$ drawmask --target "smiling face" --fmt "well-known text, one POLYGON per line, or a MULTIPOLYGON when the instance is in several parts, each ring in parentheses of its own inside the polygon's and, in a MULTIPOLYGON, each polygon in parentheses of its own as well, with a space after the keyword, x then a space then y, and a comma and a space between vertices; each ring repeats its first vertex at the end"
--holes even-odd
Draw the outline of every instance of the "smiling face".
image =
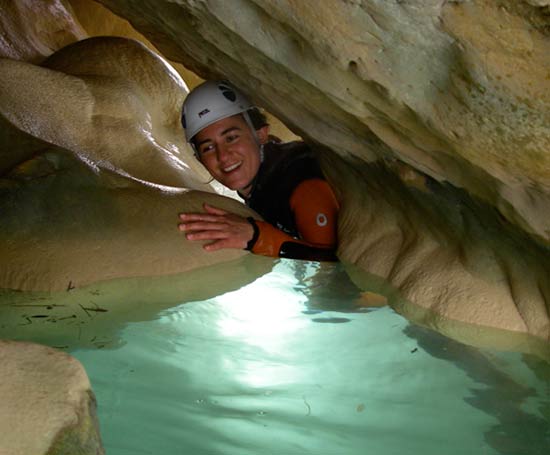
MULTIPOLYGON (((238 114, 218 121, 200 131, 194 138, 199 158, 202 163, 216 180, 230 189, 237 190, 244 196, 248 195, 251 190, 251 184, 260 167, 260 155, 258 145, 247 123, 242 116, 238 114)), ((256 132, 261 144, 267 141, 268 128, 264 127, 256 132)))

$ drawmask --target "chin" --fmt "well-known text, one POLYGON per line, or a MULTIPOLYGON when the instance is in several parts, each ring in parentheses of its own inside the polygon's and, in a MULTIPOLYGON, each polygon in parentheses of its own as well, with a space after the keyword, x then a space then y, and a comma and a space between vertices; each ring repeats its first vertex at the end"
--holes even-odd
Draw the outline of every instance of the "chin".
POLYGON ((244 189, 248 185, 249 181, 240 180, 238 181, 234 181, 225 183, 224 185, 228 188, 232 190, 237 191, 244 189))
POLYGON ((220 182, 221 184, 230 190, 234 191, 238 191, 242 189, 242 185, 238 184, 234 184, 222 182, 220 182))

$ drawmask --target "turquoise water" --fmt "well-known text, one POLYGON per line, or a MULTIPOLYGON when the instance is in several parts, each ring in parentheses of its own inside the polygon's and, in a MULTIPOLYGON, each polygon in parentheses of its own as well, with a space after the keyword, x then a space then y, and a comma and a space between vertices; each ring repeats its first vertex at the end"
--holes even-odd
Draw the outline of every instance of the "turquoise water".
POLYGON ((109 455, 163 454, 420 454, 427 455, 504 454, 531 455, 550 453, 550 369, 548 364, 532 356, 469 347, 407 321, 387 306, 369 307, 365 294, 350 281, 341 265, 278 260, 271 271, 238 290, 199 301, 188 301, 163 309, 146 321, 129 323, 118 331, 118 347, 107 349, 75 349, 71 351, 86 367, 98 400, 103 441, 109 455))
POLYGON ((415 308, 404 304, 371 277, 359 277, 348 266, 261 258, 249 254, 243 260, 173 277, 120 281, 53 294, 3 293, 0 297, 0 338, 37 341, 69 351, 84 364, 96 395, 102 436, 108 455, 250 454, 381 455, 399 454, 444 455, 496 454, 534 455, 550 453, 550 364, 532 355, 469 346, 407 321, 393 309, 413 315, 415 308), (390 306, 380 306, 386 298, 390 306))

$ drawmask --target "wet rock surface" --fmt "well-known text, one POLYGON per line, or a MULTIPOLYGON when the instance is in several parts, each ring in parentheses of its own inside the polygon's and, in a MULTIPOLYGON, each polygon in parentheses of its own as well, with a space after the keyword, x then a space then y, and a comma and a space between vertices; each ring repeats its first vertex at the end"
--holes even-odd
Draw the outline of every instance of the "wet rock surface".
POLYGON ((0 372, 0 432, 2 436, 0 443, 0 453, 14 455, 39 455, 43 454, 70 455, 78 454, 87 455, 103 455, 104 451, 102 446, 96 414, 96 402, 87 375, 79 362, 63 352, 37 344, 0 340, 0 361, 2 365, 0 372))

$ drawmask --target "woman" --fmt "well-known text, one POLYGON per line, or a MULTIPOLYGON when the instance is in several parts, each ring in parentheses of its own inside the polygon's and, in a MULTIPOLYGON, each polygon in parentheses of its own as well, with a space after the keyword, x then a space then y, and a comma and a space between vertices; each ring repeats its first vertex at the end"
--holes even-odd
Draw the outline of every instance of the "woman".
POLYGON ((226 81, 207 81, 194 89, 187 97, 183 106, 182 122, 188 142, 192 145, 196 156, 217 181, 232 190, 236 190, 246 204, 262 216, 265 221, 256 221, 251 217, 245 218, 209 205, 204 205, 204 213, 181 213, 179 229, 186 233, 186 239, 193 241, 211 241, 203 247, 209 252, 223 248, 244 248, 258 254, 276 257, 316 260, 335 260, 337 217, 339 206, 333 191, 324 178, 316 158, 308 146, 302 142, 280 143, 270 140, 269 129, 264 116, 234 87, 226 81))

